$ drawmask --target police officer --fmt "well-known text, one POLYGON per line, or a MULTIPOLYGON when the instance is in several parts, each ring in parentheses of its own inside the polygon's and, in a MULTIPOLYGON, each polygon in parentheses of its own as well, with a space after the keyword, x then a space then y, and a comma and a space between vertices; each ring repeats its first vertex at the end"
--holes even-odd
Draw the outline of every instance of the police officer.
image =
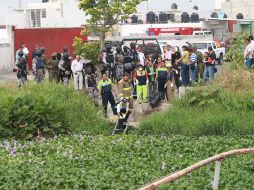
POLYGON ((44 79, 45 73, 45 60, 42 56, 42 52, 41 51, 37 51, 36 53, 36 57, 33 60, 33 72, 35 76, 35 79, 37 83, 41 83, 44 79))
POLYGON ((105 51, 106 58, 106 62, 104 66, 105 70, 107 73, 109 78, 112 78, 112 70, 114 66, 114 56, 112 50, 111 52, 112 47, 109 45, 107 45, 106 48, 106 53, 105 51))
POLYGON ((124 67, 123 63, 124 59, 123 61, 123 56, 122 52, 121 47, 117 47, 116 50, 116 52, 114 56, 115 73, 116 76, 115 77, 117 82, 118 82, 122 79, 124 71, 124 67))
POLYGON ((144 70, 142 65, 140 64, 139 63, 138 68, 134 75, 134 81, 136 84, 135 83, 137 90, 137 96, 140 104, 141 103, 147 103, 148 88, 148 84, 149 82, 147 72, 144 70))
POLYGON ((135 68, 138 61, 138 52, 137 52, 135 43, 132 42, 130 45, 130 51, 133 57, 132 63, 135 68))
POLYGON ((129 108, 132 109, 133 109, 133 100, 132 91, 132 87, 131 87, 132 85, 130 81, 130 77, 129 74, 125 73, 121 81, 119 81, 118 86, 118 92, 121 100, 125 99, 127 100, 129 104, 129 108))
POLYGON ((164 100, 165 99, 166 85, 168 78, 168 74, 169 72, 165 65, 165 61, 164 60, 161 62, 161 66, 157 69, 156 74, 156 79, 158 83, 158 89, 159 95, 161 100, 164 100))
POLYGON ((69 57, 69 55, 68 54, 64 54, 63 56, 63 60, 60 61, 58 65, 60 75, 59 75, 61 80, 66 87, 69 83, 69 81, 71 77, 71 63, 69 57))
POLYGON ((18 52, 18 57, 16 66, 18 70, 17 75, 18 82, 18 86, 20 87, 25 84, 25 82, 27 79, 27 62, 25 56, 24 58, 24 54, 22 50, 18 52))
POLYGON ((117 115, 116 109, 115 107, 116 105, 114 97, 112 91, 112 83, 111 79, 108 78, 106 74, 103 74, 101 82, 100 80, 98 86, 99 94, 100 94, 102 98, 102 102, 104 110, 104 116, 107 117, 107 108, 108 102, 110 102, 112 110, 115 116, 116 115, 117 115))
POLYGON ((51 60, 50 58, 47 63, 46 68, 48 70, 49 76, 49 82, 53 82, 53 81, 58 83, 59 81, 59 71, 58 67, 59 61, 57 58, 57 53, 55 52, 53 52, 51 56, 51 60))
POLYGON ((133 59, 134 61, 134 57, 133 55, 130 51, 127 46, 124 46, 123 49, 122 55, 123 55, 124 71, 124 73, 126 73, 130 74, 133 69, 132 65, 133 59))
POLYGON ((88 92, 88 95, 92 100, 96 106, 100 105, 98 103, 98 97, 99 93, 97 88, 96 75, 95 73, 89 73, 91 74, 87 74, 86 78, 85 82, 86 80, 85 86, 88 92))

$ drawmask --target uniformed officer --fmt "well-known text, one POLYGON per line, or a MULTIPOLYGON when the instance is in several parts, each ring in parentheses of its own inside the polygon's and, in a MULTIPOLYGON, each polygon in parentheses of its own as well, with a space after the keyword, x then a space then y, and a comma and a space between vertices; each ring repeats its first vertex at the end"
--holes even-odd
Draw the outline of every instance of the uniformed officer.
POLYGON ((118 82, 122 79, 124 72, 123 57, 121 47, 117 47, 116 50, 116 52, 114 56, 114 64, 115 68, 116 80, 118 82))
POLYGON ((115 116, 116 114, 117 116, 117 112, 115 107, 116 105, 114 97, 112 91, 112 81, 107 76, 107 74, 103 74, 101 82, 100 80, 98 86, 99 94, 100 94, 102 98, 102 102, 104 110, 104 116, 107 117, 107 108, 108 102, 110 102, 112 110, 115 116))
POLYGON ((57 53, 55 52, 53 52, 51 56, 51 60, 50 58, 47 63, 46 68, 48 70, 49 76, 49 82, 53 82, 53 81, 58 83, 59 81, 59 71, 58 67, 59 61, 57 58, 57 53))
POLYGON ((33 70, 35 77, 35 79, 37 83, 41 83, 44 79, 45 75, 45 61, 42 57, 42 53, 43 52, 39 51, 37 53, 36 51, 36 56, 33 60, 33 70))
POLYGON ((18 70, 17 72, 18 86, 20 87, 25 84, 25 82, 27 79, 27 62, 25 56, 24 58, 24 54, 22 50, 18 52, 18 57, 16 66, 18 70))

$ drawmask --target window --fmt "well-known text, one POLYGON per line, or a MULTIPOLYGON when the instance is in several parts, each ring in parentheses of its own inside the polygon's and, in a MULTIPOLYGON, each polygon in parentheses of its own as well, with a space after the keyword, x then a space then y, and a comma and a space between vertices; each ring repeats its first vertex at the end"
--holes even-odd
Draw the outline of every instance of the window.
POLYGON ((39 9, 32 9, 34 10, 29 10, 31 11, 30 13, 30 17, 31 27, 41 27, 41 10, 39 9))
POLYGON ((42 14, 41 12, 42 18, 46 18, 47 17, 46 10, 47 9, 42 9, 42 14))

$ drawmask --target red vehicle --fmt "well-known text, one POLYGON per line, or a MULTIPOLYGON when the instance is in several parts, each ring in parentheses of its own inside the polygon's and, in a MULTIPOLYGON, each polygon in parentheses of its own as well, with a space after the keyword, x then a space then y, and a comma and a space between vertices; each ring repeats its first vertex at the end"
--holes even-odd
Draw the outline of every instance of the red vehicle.
POLYGON ((151 36, 168 35, 192 35, 194 31, 200 31, 201 29, 202 28, 186 27, 170 27, 168 28, 148 28, 148 35, 151 36))

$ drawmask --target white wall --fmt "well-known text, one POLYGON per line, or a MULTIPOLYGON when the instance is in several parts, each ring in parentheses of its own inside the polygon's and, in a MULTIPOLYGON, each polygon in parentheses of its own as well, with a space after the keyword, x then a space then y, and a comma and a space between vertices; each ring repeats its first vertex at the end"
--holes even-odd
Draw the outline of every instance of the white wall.
POLYGON ((13 35, 11 27, 6 28, 8 29, 0 29, 0 73, 8 72, 12 71, 14 64, 13 43, 13 35))

